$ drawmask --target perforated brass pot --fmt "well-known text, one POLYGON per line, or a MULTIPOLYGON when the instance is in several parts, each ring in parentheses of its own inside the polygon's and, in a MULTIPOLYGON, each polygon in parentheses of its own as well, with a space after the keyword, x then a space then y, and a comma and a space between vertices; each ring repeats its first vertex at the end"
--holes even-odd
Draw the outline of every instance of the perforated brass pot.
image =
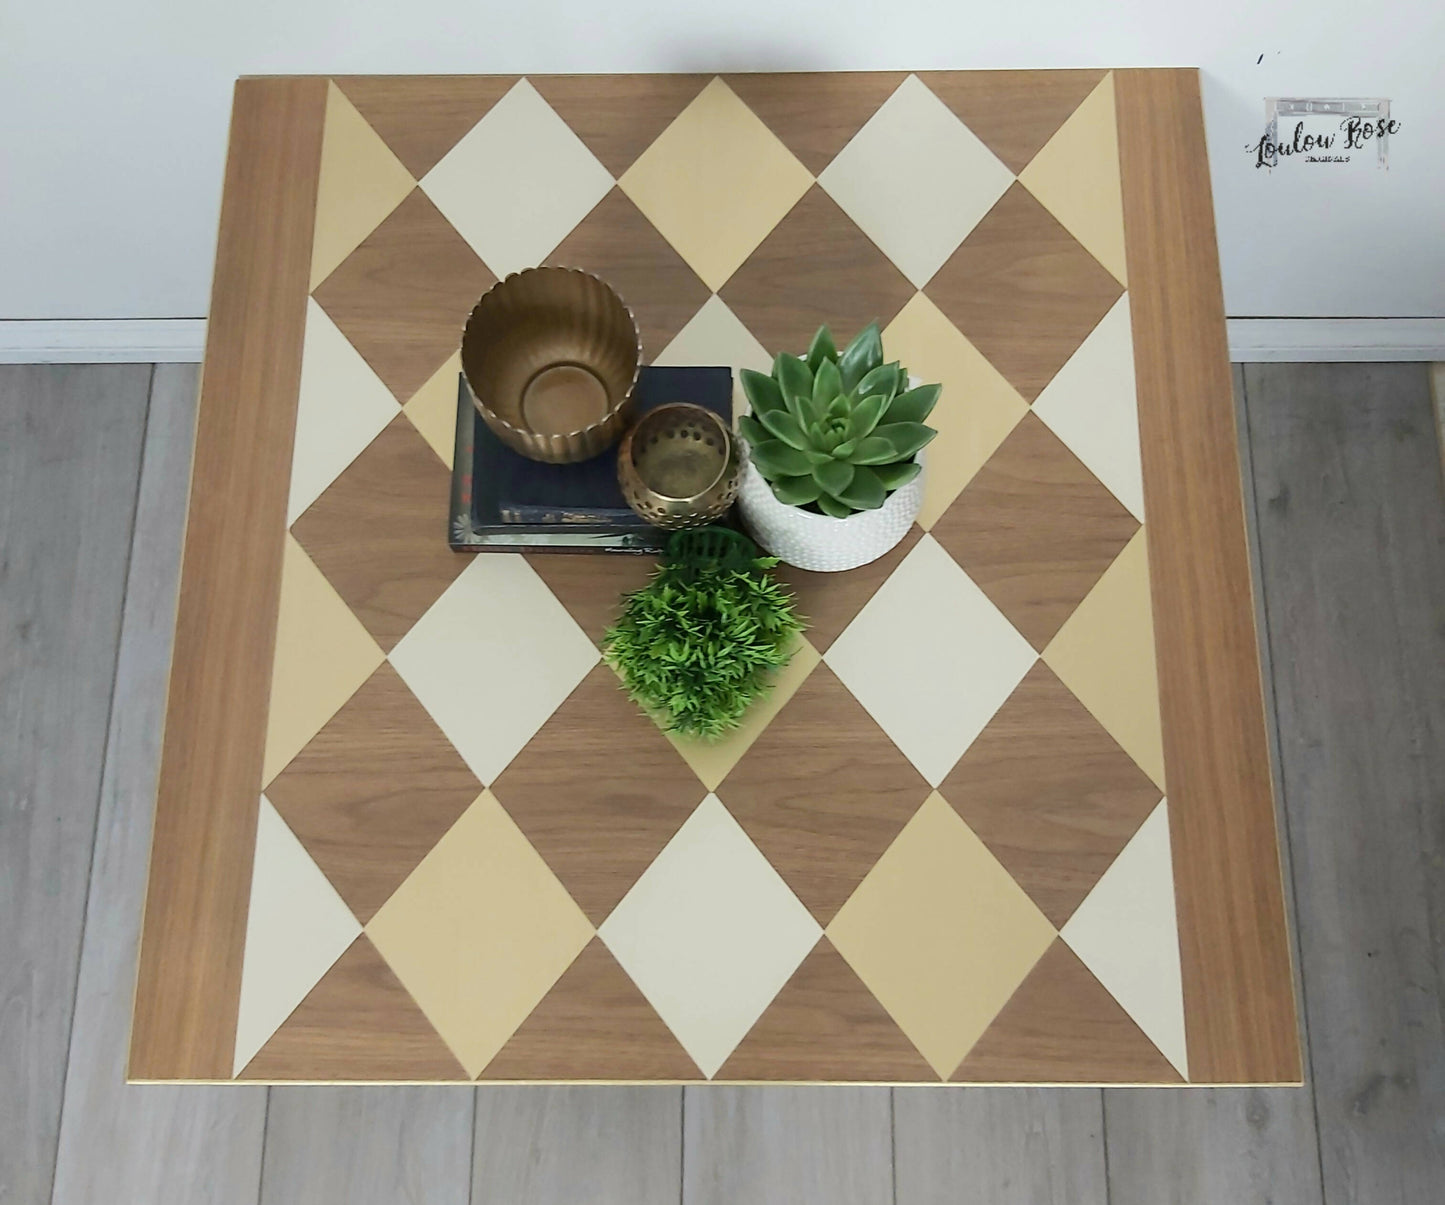
POLYGON ((628 424, 641 353, 638 331, 629 308, 608 284, 590 273, 568 268, 541 266, 510 275, 487 292, 472 311, 464 329, 461 353, 464 376, 477 411, 500 440, 524 456, 549 463, 567 463, 590 459, 615 444, 628 424))
POLYGON ((671 403, 649 411, 626 433, 618 453, 618 478, 629 507, 650 523, 669 532, 704 525, 723 515, 736 499, 742 478, 740 452, 733 434, 715 412, 691 403, 671 403))

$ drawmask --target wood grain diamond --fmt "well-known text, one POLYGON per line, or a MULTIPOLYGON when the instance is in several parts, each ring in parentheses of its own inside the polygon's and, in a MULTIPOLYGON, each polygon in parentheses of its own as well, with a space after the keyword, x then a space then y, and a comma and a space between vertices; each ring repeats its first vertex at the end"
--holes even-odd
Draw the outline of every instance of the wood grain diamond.
POLYGON ((399 414, 293 526, 293 534, 370 634, 388 652, 467 565, 467 560, 451 552, 440 533, 450 485, 447 468, 403 414, 399 414))
POLYGON ((480 783, 391 666, 385 662, 268 788, 268 797, 355 914, 365 924, 482 790, 480 783))
POLYGON ((711 295, 708 288, 623 192, 615 187, 550 255, 547 263, 585 269, 603 278, 619 293, 634 315, 642 341, 644 360, 654 360, 711 295))
POLYGON ((1105 75, 1100 69, 1058 70, 933 71, 920 73, 920 78, 1015 174, 1020 173, 1105 75))
POLYGON ((424 192, 415 189, 315 291, 314 297, 400 402, 406 402, 456 349, 466 317, 482 293, 495 283, 495 276, 441 214, 424 192))
POLYGON ((494 793, 594 924, 603 921, 705 796, 707 790, 654 724, 626 695, 611 668, 597 664, 495 781, 494 793))
POLYGON ((819 665, 718 788, 718 796, 820 923, 827 924, 929 794, 928 784, 828 667, 819 665))
POLYGON ((719 295, 769 352, 804 352, 818 326, 829 323, 840 346, 871 320, 886 326, 915 291, 907 279, 822 189, 814 185, 777 225, 723 287, 719 295))
POLYGON ((1137 531, 1139 522, 1032 412, 1026 415, 933 527, 932 534, 1033 646, 1041 652, 1137 531))
POLYGON ((1162 793, 1044 663, 1038 661, 941 785, 939 790, 1058 928, 1069 918, 1159 800, 1162 793))
POLYGON ((1032 402, 1123 292, 1121 284, 1073 238, 1022 185, 1014 183, 924 288, 925 292, 1026 399, 1032 402))

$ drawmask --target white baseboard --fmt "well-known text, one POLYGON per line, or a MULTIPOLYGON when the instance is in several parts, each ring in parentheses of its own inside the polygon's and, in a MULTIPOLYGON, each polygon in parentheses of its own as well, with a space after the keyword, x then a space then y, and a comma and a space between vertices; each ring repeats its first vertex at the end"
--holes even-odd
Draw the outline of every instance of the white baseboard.
POLYGON ((205 319, 110 319, 104 320, 0 320, 0 363, 81 363, 136 362, 142 363, 199 362, 202 358, 205 334, 205 319))
MULTIPOLYGON (((1299 319, 1240 318, 1227 321, 1231 360, 1238 362, 1277 361, 1445 361, 1445 318, 1369 319, 1299 319)), ((122 319, 114 320, 0 320, 0 363, 171 362, 200 362, 203 352, 205 329, 204 319, 122 319)))
POLYGON ((1235 362, 1285 361, 1306 362, 1376 361, 1445 361, 1445 318, 1391 318, 1369 319, 1316 318, 1273 319, 1267 318, 1240 318, 1227 320, 1230 357, 1235 362))

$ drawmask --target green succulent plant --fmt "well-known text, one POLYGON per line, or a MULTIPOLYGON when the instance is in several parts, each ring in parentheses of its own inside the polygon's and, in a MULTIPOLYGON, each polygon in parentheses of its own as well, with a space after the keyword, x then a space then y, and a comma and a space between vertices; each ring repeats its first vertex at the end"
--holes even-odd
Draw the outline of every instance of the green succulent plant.
POLYGON ((898 362, 884 363, 880 329, 875 321, 859 333, 840 354, 826 325, 819 328, 805 357, 778 353, 771 376, 744 368, 740 377, 753 412, 738 423, 750 447, 752 461, 780 501, 840 518, 882 506, 889 493, 913 480, 922 469, 915 456, 937 433, 925 423, 942 390, 936 383, 908 389, 908 373, 898 362))
POLYGON ((771 689, 775 673, 789 662, 803 624, 795 612, 792 595, 768 572, 777 559, 760 556, 755 545, 740 533, 719 527, 674 533, 656 574, 645 587, 624 596, 621 616, 604 637, 604 653, 633 699, 665 729, 711 740, 736 727, 750 703, 771 689))

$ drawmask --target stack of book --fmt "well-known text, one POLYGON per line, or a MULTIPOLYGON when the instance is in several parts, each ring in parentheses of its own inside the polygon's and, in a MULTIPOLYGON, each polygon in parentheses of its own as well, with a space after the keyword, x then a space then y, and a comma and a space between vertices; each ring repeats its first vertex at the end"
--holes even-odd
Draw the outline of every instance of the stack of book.
MULTIPOLYGON (((546 549, 648 553, 660 550, 667 535, 638 517, 625 503, 617 478, 615 446, 588 461, 564 465, 545 464, 525 458, 499 441, 475 410, 464 380, 459 377, 457 427, 449 531, 451 547, 459 551, 546 549)), ((634 391, 635 419, 658 405, 683 401, 706 406, 732 425, 732 376, 728 367, 642 367, 634 391)))

